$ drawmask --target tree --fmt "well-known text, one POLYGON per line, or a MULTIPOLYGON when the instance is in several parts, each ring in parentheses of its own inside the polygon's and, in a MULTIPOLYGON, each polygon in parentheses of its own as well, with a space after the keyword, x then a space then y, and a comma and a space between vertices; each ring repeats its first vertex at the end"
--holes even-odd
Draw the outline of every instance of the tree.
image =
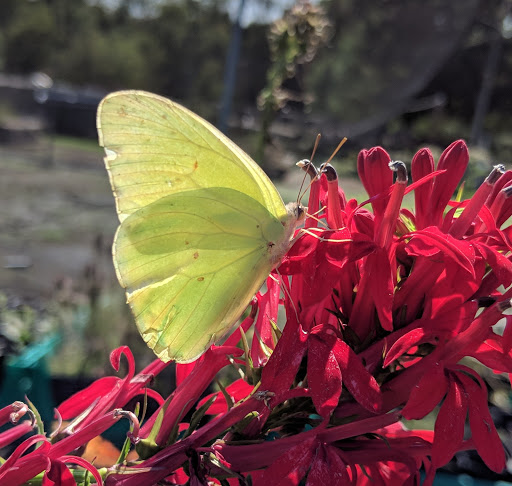
POLYGON ((5 26, 4 45, 4 70, 20 73, 46 69, 57 39, 55 34, 56 30, 55 20, 48 5, 42 2, 19 2, 15 8, 11 6, 9 23, 5 26))

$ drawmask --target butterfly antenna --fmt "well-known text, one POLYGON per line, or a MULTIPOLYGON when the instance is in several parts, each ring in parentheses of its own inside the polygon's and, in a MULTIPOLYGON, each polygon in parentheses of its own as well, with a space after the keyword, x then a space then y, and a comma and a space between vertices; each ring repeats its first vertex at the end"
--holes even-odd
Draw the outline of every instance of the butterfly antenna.
MULTIPOLYGON (((297 163, 298 166, 303 169, 306 173, 310 175, 310 181, 306 188, 301 192, 300 191, 297 200, 297 204, 300 204, 300 202, 310 188, 314 181, 315 181, 319 178, 320 174, 318 170, 310 161, 306 159, 297 163)), ((300 188, 302 189, 303 184, 300 188)))
POLYGON ((297 166, 301 167, 305 172, 301 185, 298 192, 297 203, 299 205, 302 198, 309 188, 311 184, 311 181, 303 193, 302 191, 306 178, 309 173, 312 182, 318 176, 318 172, 312 163, 313 159, 318 147, 321 136, 321 134, 317 134, 312 152, 310 159, 304 159, 298 162, 297 166))
POLYGON ((321 137, 321 135, 322 134, 318 133, 316 139, 315 138, 315 143, 313 148, 312 153, 310 160, 312 163, 315 153, 316 155, 317 148, 318 148, 321 137))
POLYGON ((323 163, 320 169, 321 172, 325 167, 325 166, 331 162, 331 161, 339 151, 343 145, 344 145, 347 140, 347 137, 344 137, 340 142, 337 147, 327 161, 323 163))

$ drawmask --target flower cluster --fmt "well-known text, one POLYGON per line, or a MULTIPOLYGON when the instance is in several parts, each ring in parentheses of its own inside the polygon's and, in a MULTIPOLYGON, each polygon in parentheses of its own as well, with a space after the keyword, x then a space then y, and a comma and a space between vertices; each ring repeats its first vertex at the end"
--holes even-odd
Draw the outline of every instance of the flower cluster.
MULTIPOLYGON (((47 437, 42 430, 24 441, 0 467, 1 485, 16 486, 38 475, 43 485, 75 485, 87 469, 98 484, 126 486, 165 484, 246 484, 263 485, 412 485, 419 484, 420 470, 425 472, 424 485, 432 484, 436 471, 462 449, 476 449, 487 466, 498 473, 505 467, 505 453, 488 409, 487 389, 480 375, 467 364, 477 361, 498 373, 512 373, 512 317, 503 313, 512 306, 511 228, 506 222, 512 214, 512 173, 497 165, 470 199, 453 198, 470 158, 464 141, 455 141, 443 152, 436 166, 430 150, 422 149, 414 157, 410 165, 411 185, 403 162, 393 162, 381 147, 361 151, 356 167, 370 199, 362 203, 347 199, 330 164, 317 171, 310 162, 302 164, 312 178, 308 210, 310 215, 278 269, 268 278, 265 291, 254 298, 248 316, 222 346, 212 346, 196 363, 176 366, 177 388, 166 400, 148 388, 152 378, 166 366, 158 360, 136 376, 130 349, 120 348, 112 353, 111 362, 117 370, 123 353, 130 362, 126 378, 105 377, 63 403, 57 411, 64 420, 73 419, 56 437, 47 437), (79 456, 79 448, 124 416, 132 421, 129 436, 117 464, 99 470, 79 456), (158 402, 158 410, 139 425, 136 411, 122 410, 137 395, 147 395, 158 402), (199 400, 222 367, 234 367, 241 377, 215 393, 199 400), (407 430, 400 419, 420 419, 437 408, 434 431, 407 430), (402 207, 403 196, 414 190, 414 211, 402 207), (280 308, 287 320, 282 332, 276 325, 280 308), (137 453, 136 459, 126 459, 131 441, 137 453), (463 435, 467 421, 471 434, 463 435)), ((0 411, 1 422, 16 421, 27 407, 20 402, 0 411)), ((0 435, 2 445, 26 433, 33 426, 27 421, 0 435)))

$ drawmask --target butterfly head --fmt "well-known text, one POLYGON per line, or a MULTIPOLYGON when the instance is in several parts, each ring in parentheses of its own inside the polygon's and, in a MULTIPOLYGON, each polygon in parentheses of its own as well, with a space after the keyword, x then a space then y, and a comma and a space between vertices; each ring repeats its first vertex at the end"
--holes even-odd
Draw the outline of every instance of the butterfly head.
POLYGON ((306 217, 307 213, 307 207, 304 206, 297 202, 291 202, 286 205, 287 215, 286 219, 282 223, 285 228, 286 237, 285 239, 289 242, 292 238, 296 228, 300 226, 304 221, 306 217))
POLYGON ((281 222, 284 228, 284 232, 279 240, 268 241, 267 245, 271 261, 276 265, 279 263, 284 255, 290 247, 292 242, 295 229, 302 224, 306 216, 307 208, 296 202, 286 204, 287 215, 281 222))
POLYGON ((288 216, 285 226, 288 224, 292 224, 294 229, 301 224, 302 224, 305 219, 307 211, 307 207, 303 206, 297 202, 287 203, 286 207, 288 216))

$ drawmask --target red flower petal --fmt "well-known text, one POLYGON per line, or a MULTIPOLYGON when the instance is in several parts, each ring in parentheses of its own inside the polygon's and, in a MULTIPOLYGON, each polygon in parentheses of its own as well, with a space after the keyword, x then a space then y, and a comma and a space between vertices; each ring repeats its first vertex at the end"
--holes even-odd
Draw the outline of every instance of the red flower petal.
MULTIPOLYGON (((430 203, 431 194, 433 186, 433 181, 431 180, 415 189, 415 207, 416 223, 417 229, 422 229, 426 226, 425 221, 426 214, 430 203)), ((414 155, 411 164, 411 175, 414 182, 418 181, 422 178, 430 174, 434 171, 434 160, 432 154, 429 149, 423 148, 414 155)))
POLYGON ((504 187, 508 185, 512 180, 512 171, 508 169, 502 176, 494 185, 493 189, 489 197, 486 202, 486 206, 492 207, 492 206, 498 195, 504 187))
POLYGON ((128 368, 127 379, 131 379, 135 374, 135 361, 132 353, 128 346, 121 346, 111 352, 110 357, 110 361, 113 368, 117 371, 119 371, 120 361, 122 355, 124 354, 127 359, 128 363, 128 368))
POLYGON ((263 475, 263 484, 270 486, 298 486, 310 467, 316 450, 318 445, 318 441, 316 437, 312 437, 293 447, 277 458, 265 471, 263 475))
POLYGON ((387 252, 383 249, 379 248, 373 253, 368 256, 365 267, 365 272, 370 272, 369 281, 370 283, 369 288, 382 328, 388 331, 393 331, 392 313, 394 290, 394 286, 393 277, 387 252))
POLYGON ((397 359, 405 353, 411 348, 426 342, 432 342, 438 333, 434 329, 427 330, 423 327, 418 327, 408 332, 395 341, 387 353, 382 367, 387 367, 396 359, 397 359))
POLYGON ((258 298, 259 310, 256 322, 254 326, 254 335, 251 347, 251 357, 255 368, 261 368, 268 359, 265 349, 273 349, 275 345, 273 337, 271 322, 276 323, 277 319, 279 300, 281 289, 280 283, 274 277, 268 277, 266 282, 267 290, 263 295, 259 294, 258 298))
POLYGON ((1 432, 0 433, 0 449, 5 447, 20 438, 29 433, 33 432, 34 428, 30 421, 24 421, 24 422, 1 432))
POLYGON ((458 373, 457 376, 462 382, 467 393, 470 398, 469 403, 469 420, 473 441, 480 456, 487 466, 492 470, 498 473, 502 471, 505 466, 505 455, 503 446, 500 438, 497 432, 490 414, 487 401, 487 389, 483 388, 475 383, 472 379, 462 373, 458 373))
MULTIPOLYGON (((174 427, 179 421, 192 407, 197 400, 206 389, 213 379, 217 372, 229 363, 228 355, 233 354, 238 357, 243 352, 239 348, 229 347, 230 348, 213 346, 204 354, 189 376, 185 380, 174 392, 172 396, 172 405, 165 409, 164 417, 162 421, 161 426, 155 438, 155 442, 160 445, 166 443, 174 427)), ((146 437, 148 432, 154 423, 150 418, 141 429, 141 436, 146 437)), ((151 418, 156 417, 155 413, 151 418)))
POLYGON ((299 367, 306 349, 307 341, 307 336, 294 318, 293 310, 288 316, 288 320, 286 325, 273 353, 262 371, 261 380, 261 390, 277 392, 287 391, 291 385, 299 367))
POLYGON ((498 373, 501 372, 512 372, 512 358, 509 354, 504 352, 502 344, 503 340, 501 336, 491 335, 484 342, 480 343, 476 349, 468 349, 467 354, 473 357, 489 368, 498 373))
POLYGON ((193 370, 198 361, 199 360, 194 361, 190 363, 182 364, 177 363, 175 364, 175 368, 176 386, 179 386, 190 374, 193 370))
POLYGON ((91 422, 77 431, 68 435, 63 439, 51 445, 48 455, 49 458, 55 460, 65 454, 69 454, 86 443, 102 433, 116 423, 122 416, 117 411, 112 411, 91 422))
POLYGON ((501 253, 490 246, 474 242, 474 246, 477 250, 491 267, 499 282, 497 286, 502 285, 506 288, 508 288, 512 282, 512 262, 501 253))
POLYGON ((51 466, 49 470, 44 475, 42 482, 42 486, 77 486, 73 476, 71 472, 66 465, 62 462, 58 460, 53 460, 55 461, 51 461, 51 466))
POLYGON ((120 378, 110 376, 108 377, 100 378, 84 389, 76 393, 64 401, 59 405, 58 410, 64 420, 69 420, 77 416, 84 411, 98 398, 105 395, 113 390, 120 381, 120 378))
POLYGON ((448 393, 440 409, 434 428, 434 441, 432 447, 432 464, 436 469, 448 463, 454 455, 459 449, 463 441, 464 426, 468 409, 468 399, 464 390, 460 383, 457 379, 451 379, 448 393))
POLYGON ((324 170, 331 169, 326 173, 327 177, 327 200, 325 205, 326 209, 326 219, 330 228, 335 229, 342 228, 343 226, 342 208, 346 206, 346 201, 344 193, 338 185, 338 179, 333 167, 329 165, 324 170))
POLYGON ((431 256, 435 254, 438 250, 443 252, 446 257, 452 259, 474 278, 475 274, 473 266, 474 260, 474 251, 469 243, 463 242, 443 233, 437 227, 428 227, 421 231, 414 232, 407 248, 407 252, 411 255, 431 256))
POLYGON ((98 470, 90 463, 86 460, 81 457, 65 455, 60 458, 62 462, 76 464, 82 467, 90 472, 93 476, 97 482, 98 486, 102 486, 103 484, 102 478, 98 470))
POLYGON ((504 329, 502 338, 503 352, 507 355, 509 355, 511 350, 512 350, 512 316, 510 315, 506 315, 508 316, 504 316, 506 321, 506 324, 504 329))
MULTIPOLYGON (((310 187, 308 203, 308 214, 317 214, 319 207, 320 200, 321 184, 326 184, 326 179, 325 174, 321 174, 320 179, 315 176, 313 176, 310 187)), ((317 227, 317 222, 315 218, 307 217, 305 223, 305 228, 310 228, 317 227)))
POLYGON ((26 439, 19 445, 0 467, 0 478, 2 486, 16 486, 24 483, 50 466, 50 460, 48 455, 51 445, 43 435, 37 434, 26 439), (32 452, 21 457, 27 450, 41 441, 41 445, 32 452))
POLYGON ((0 473, 0 479, 2 486, 19 486, 24 484, 49 467, 50 461, 46 455, 41 453, 35 453, 25 456, 18 461, 15 466, 4 473, 0 473))
POLYGON ((427 371, 420 380, 418 384, 413 387, 406 405, 402 411, 402 415, 409 420, 420 419, 432 411, 437 404, 441 401, 448 388, 448 381, 445 375, 444 368, 441 364, 437 363, 437 366, 427 371))
POLYGON ((437 166, 437 170, 446 170, 446 172, 437 176, 435 179, 430 200, 430 210, 429 215, 430 223, 438 227, 441 223, 441 218, 446 207, 461 179, 467 166, 469 159, 469 155, 467 147, 463 140, 459 140, 454 142, 443 151, 437 166))
POLYGON ((306 483, 306 486, 318 486, 350 484, 350 478, 346 466, 333 448, 325 445, 326 444, 321 444, 311 466, 306 483))
MULTIPOLYGON (((383 193, 387 192, 393 183, 393 174, 389 167, 389 163, 391 159, 388 153, 381 147, 375 147, 369 150, 363 150, 359 153, 357 161, 357 167, 359 176, 369 196, 373 197, 383 193)), ((389 194, 388 196, 372 201, 372 206, 376 217, 380 218, 384 213, 389 198, 389 194)))
POLYGON ((332 351, 336 338, 334 335, 326 335, 326 333, 311 333, 308 340, 308 363, 307 367, 308 381, 312 399, 318 414, 325 418, 329 416, 338 403, 342 388, 342 375, 336 358, 332 351))
MULTIPOLYGON (((229 385, 224 389, 232 399, 234 403, 236 403, 249 395, 254 388, 254 386, 249 384, 244 380, 240 378, 229 385)), ((211 415, 216 415, 221 413, 225 413, 228 409, 226 399, 223 393, 219 391, 208 395, 199 401, 195 409, 199 408, 213 396, 217 396, 216 400, 212 404, 207 411, 206 414, 211 415)))
POLYGON ((477 189, 473 196, 468 200, 462 212, 454 222, 449 231, 450 234, 456 238, 462 238, 467 233, 492 191, 494 185, 503 173, 503 166, 496 166, 482 184, 477 189))
POLYGON ((333 349, 335 355, 340 367, 343 379, 343 383, 358 403, 368 410, 377 413, 382 405, 382 397, 380 389, 374 377, 365 368, 359 358, 351 348, 343 341, 338 339, 333 349))

